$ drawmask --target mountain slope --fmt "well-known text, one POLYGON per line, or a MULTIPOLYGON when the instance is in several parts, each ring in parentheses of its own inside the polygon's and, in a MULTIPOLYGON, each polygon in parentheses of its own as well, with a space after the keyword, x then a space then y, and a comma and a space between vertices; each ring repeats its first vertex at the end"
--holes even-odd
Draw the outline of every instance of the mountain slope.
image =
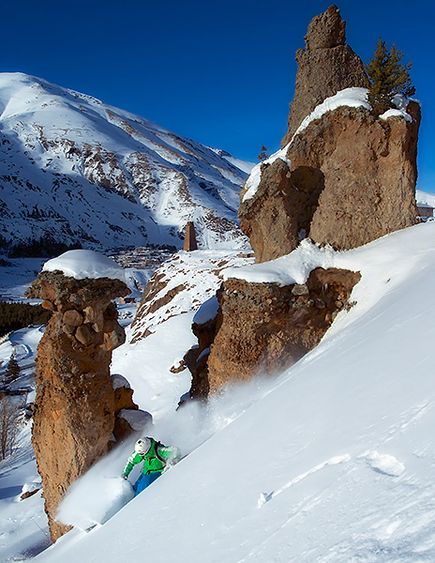
POLYGON ((139 117, 105 104, 95 98, 53 85, 41 79, 18 73, 2 73, 0 79, 0 235, 14 242, 44 236, 70 243, 80 240, 88 247, 104 248, 134 245, 170 243, 180 247, 180 233, 188 220, 195 220, 199 233, 199 240, 204 247, 241 246, 244 240, 236 224, 236 212, 239 201, 239 191, 247 174, 232 163, 230 155, 178 136, 139 117))
MULTIPOLYGON (((430 561, 435 560, 435 533, 433 529, 435 452, 433 434, 435 419, 435 393, 432 352, 435 330, 433 319, 435 311, 435 224, 427 223, 386 236, 364 247, 335 255, 334 266, 361 270, 362 278, 351 296, 358 302, 348 313, 341 312, 319 347, 278 378, 235 390, 194 418, 192 408, 183 409, 155 428, 158 438, 184 443, 187 431, 201 435, 205 426, 219 430, 175 468, 121 510, 108 523, 86 535, 73 533, 39 556, 37 561, 100 561, 103 548, 105 561, 112 562, 145 554, 151 559, 168 561, 247 562, 363 562, 430 561)), ((124 451, 110 469, 114 475, 122 469, 124 451)), ((140 384, 139 374, 127 374, 134 387, 140 384)))

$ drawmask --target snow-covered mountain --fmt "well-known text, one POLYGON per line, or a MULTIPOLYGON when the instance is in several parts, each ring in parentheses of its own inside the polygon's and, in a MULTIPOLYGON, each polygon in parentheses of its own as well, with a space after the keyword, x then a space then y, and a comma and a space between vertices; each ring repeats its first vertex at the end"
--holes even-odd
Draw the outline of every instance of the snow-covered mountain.
POLYGON ((163 129, 142 118, 110 106, 92 97, 48 83, 44 80, 19 73, 2 73, 0 77, 0 235, 13 242, 49 237, 57 241, 72 243, 79 240, 84 246, 98 248, 137 246, 148 244, 172 244, 179 247, 181 233, 187 221, 194 220, 199 234, 199 242, 204 248, 239 247, 245 243, 236 223, 240 188, 250 167, 223 151, 212 149, 163 129))

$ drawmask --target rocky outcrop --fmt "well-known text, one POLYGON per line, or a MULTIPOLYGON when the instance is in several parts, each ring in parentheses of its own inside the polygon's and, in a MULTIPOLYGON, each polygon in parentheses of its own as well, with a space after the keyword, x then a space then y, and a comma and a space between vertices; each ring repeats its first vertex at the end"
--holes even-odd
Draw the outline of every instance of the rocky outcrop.
POLYGON ((354 86, 361 87, 367 86, 367 79, 362 61, 346 43, 345 24, 340 15, 338 8, 333 5, 320 15, 313 18, 309 25, 305 39, 305 49, 298 49, 296 56, 298 67, 294 97, 290 110, 287 135, 283 138, 283 146, 287 145, 304 118, 313 111, 315 107, 321 103, 327 98, 346 88, 354 86))
POLYGON ((393 117, 386 120, 376 118, 369 111, 362 108, 351 108, 343 107, 328 113, 311 124, 295 138, 288 151, 288 157, 292 163, 293 174, 299 170, 308 168, 318 174, 319 184, 314 183, 312 189, 319 190, 318 203, 310 220, 309 235, 316 243, 329 243, 337 249, 348 249, 360 246, 392 232, 415 224, 417 213, 415 199, 415 190, 417 175, 416 155, 420 115, 420 106, 415 102, 410 102, 406 111, 412 118, 412 123, 401 117, 393 117))
POLYGON ((193 375, 191 397, 204 398, 231 382, 247 380, 259 373, 269 374, 287 368, 318 344, 339 311, 349 308, 349 297, 352 289, 360 278, 360 274, 346 270, 317 268, 311 272, 306 284, 297 284, 281 287, 274 283, 250 283, 232 278, 225 281, 218 293, 219 309, 217 316, 201 324, 194 324, 193 329, 198 338, 199 345, 187 354, 186 361, 193 375))
POLYGON ((126 378, 119 374, 114 374, 111 379, 114 392, 114 410, 115 420, 113 432, 113 436, 116 442, 120 442, 134 432, 140 431, 148 424, 152 422, 152 416, 148 413, 139 409, 137 404, 133 400, 133 390, 126 378))
POLYGON ((112 385, 109 369, 112 351, 125 341, 124 331, 117 321, 117 310, 111 300, 129 293, 128 287, 121 281, 107 278, 78 280, 64 276, 61 272, 42 272, 33 283, 30 294, 44 300, 44 306, 54 312, 38 347, 36 379, 36 402, 32 440, 39 472, 42 479, 45 504, 52 539, 55 540, 69 529, 55 520, 57 508, 68 487, 96 461, 108 451, 116 421, 116 413, 122 408, 136 408, 125 398, 117 397, 112 385))
POLYGON ((250 239, 251 245, 254 250, 257 263, 274 259, 280 256, 287 254, 297 247, 301 239, 306 237, 310 230, 310 222, 318 203, 319 196, 324 186, 323 174, 320 169, 309 166, 301 166, 293 172, 287 163, 281 159, 277 159, 271 164, 263 164, 260 184, 254 198, 247 199, 241 206, 239 212, 241 223, 241 228, 250 239))
POLYGON ((400 109, 393 109, 381 116, 374 115, 369 106, 365 88, 355 88, 341 92, 347 87, 364 84, 364 72, 361 61, 345 43, 345 25, 334 6, 311 21, 306 38, 306 49, 298 53, 299 64, 296 91, 292 106, 286 147, 254 170, 243 193, 239 214, 242 229, 249 237, 258 263, 288 254, 296 248, 302 238, 308 237, 318 243, 331 245, 337 249, 351 249, 367 243, 389 233, 415 224, 417 215, 415 196, 417 173, 416 156, 421 107, 413 100, 407 104, 404 99, 400 109), (340 94, 317 106, 340 89, 340 94))

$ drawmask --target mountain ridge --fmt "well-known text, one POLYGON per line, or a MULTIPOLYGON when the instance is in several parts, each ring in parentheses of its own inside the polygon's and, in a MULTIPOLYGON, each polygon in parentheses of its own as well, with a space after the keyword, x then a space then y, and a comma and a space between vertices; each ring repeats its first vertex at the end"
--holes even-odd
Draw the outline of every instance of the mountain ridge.
POLYGON ((116 108, 88 95, 58 86, 39 78, 20 73, 1 73, 0 78, 0 208, 2 215, 0 234, 10 242, 23 242, 31 238, 47 237, 67 243, 80 242, 88 247, 102 249, 150 244, 171 244, 177 247, 181 245, 182 231, 187 221, 194 220, 198 231, 200 244, 208 248, 245 245, 245 241, 237 225, 236 211, 238 206, 240 187, 246 179, 246 173, 230 161, 233 157, 224 151, 207 147, 190 139, 184 138, 129 112, 116 108))

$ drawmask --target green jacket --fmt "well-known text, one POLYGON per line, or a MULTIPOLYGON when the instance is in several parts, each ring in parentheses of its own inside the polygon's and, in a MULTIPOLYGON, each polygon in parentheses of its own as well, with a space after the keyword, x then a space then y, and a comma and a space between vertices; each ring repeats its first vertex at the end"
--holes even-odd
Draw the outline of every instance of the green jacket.
POLYGON ((123 472, 124 476, 128 476, 135 465, 144 462, 143 467, 143 473, 148 474, 158 472, 162 473, 166 467, 167 463, 176 459, 178 452, 176 447, 166 447, 155 440, 151 438, 151 446, 149 451, 144 455, 139 454, 134 451, 129 457, 123 472))

